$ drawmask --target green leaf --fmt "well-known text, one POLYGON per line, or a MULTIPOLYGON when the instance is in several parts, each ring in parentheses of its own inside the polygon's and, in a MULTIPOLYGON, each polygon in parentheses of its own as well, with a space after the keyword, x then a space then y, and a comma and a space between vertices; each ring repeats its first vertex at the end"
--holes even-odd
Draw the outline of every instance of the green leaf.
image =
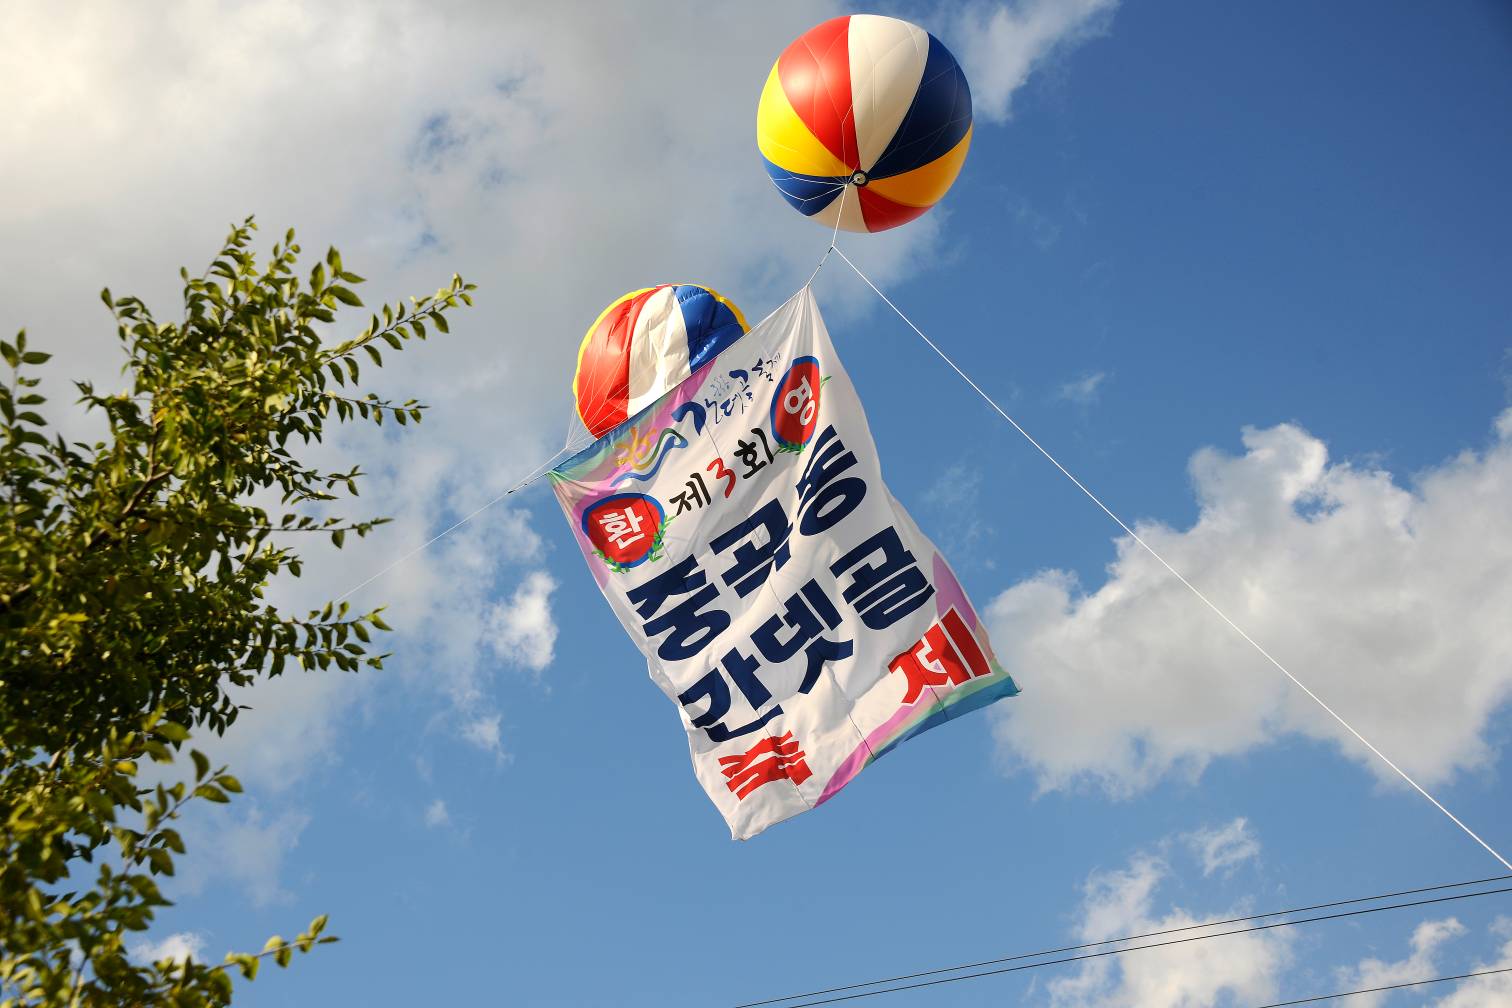
POLYGON ((160 736, 167 739, 171 742, 181 743, 189 738, 189 731, 183 725, 170 721, 161 721, 154 726, 154 731, 160 736))
POLYGON ((346 287, 334 285, 329 288, 331 293, 340 301, 344 304, 355 307, 362 307, 362 302, 358 295, 353 291, 346 287))

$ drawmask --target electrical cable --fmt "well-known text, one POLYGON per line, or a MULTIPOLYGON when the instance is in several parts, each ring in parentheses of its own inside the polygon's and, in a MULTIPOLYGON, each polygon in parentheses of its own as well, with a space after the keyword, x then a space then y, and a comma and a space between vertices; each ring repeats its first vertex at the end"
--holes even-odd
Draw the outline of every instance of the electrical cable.
POLYGON ((1321 903, 1275 911, 1217 920, 1081 944, 1048 949, 993 959, 927 970, 737 1005, 732 1008, 753 1008, 886 984, 1035 958, 1136 941, 1194 930, 1218 927, 1292 914, 1309 913, 1314 911, 1476 885, 1483 885, 1512 879, 1512 873, 1479 879, 1430 886, 1321 903))
POLYGON ((810 995, 796 995, 782 1000, 799 1002, 787 1008, 811 1008, 886 994, 937 986, 963 981, 1118 955, 1131 952, 1173 946, 1204 940, 1318 922, 1348 918, 1381 912, 1469 899, 1484 896, 1512 893, 1512 886, 1359 909, 1252 926, 1207 934, 1197 935, 1034 962, 900 985, 815 1000, 799 1000, 810 995))
POLYGON ((1440 977, 1402 983, 1386 986, 1357 990, 1269 1004, 1258 1008, 1282 1008, 1355 995, 1382 992, 1442 982, 1462 980, 1477 977, 1512 972, 1512 967, 1479 971, 1453 976, 1440 977))

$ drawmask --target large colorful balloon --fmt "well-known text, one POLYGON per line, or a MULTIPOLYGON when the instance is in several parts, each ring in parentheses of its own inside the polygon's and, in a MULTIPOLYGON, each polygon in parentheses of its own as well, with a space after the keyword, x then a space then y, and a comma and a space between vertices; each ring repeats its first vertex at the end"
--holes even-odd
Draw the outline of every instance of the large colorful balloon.
POLYGON ((829 226, 856 232, 874 232, 892 228, 920 216, 944 196, 959 172, 971 140, 972 115, 969 85, 955 58, 935 37, 909 22, 876 14, 835 17, 800 36, 780 55, 768 78, 758 107, 757 140, 769 174, 788 202, 804 214, 829 226))
POLYGON ((748 327, 740 310, 730 301, 709 288, 690 284, 665 284, 628 293, 609 305, 589 329, 581 344, 573 386, 579 418, 595 437, 601 436, 654 401, 744 334, 748 327))

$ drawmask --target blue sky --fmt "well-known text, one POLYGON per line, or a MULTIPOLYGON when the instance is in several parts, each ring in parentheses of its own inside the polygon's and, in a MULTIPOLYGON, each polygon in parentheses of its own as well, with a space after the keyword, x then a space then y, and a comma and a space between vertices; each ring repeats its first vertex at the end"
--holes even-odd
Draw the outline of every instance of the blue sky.
MULTIPOLYGON (((593 584, 545 485, 532 486, 361 593, 362 604, 390 603, 396 656, 384 674, 275 682, 248 695, 254 711, 218 749, 250 784, 246 800, 190 823, 200 847, 153 941, 176 936, 214 959, 327 912, 343 941, 245 989, 246 1005, 361 1004, 722 1005, 1206 918, 1496 874, 1497 862, 1360 751, 1190 596, 1119 542, 1119 530, 977 398, 832 257, 814 288, 870 419, 891 489, 954 562, 1024 694, 903 745, 822 809, 735 844, 693 779, 679 721, 593 584)), ((1017 5, 886 6, 934 31, 961 56, 977 90, 978 126, 961 181, 930 216, 887 237, 842 236, 841 245, 1028 430, 1293 669, 1503 853, 1512 848, 1507 745, 1512 739, 1512 281, 1512 16, 1499 4, 1234 4, 1028 0, 1017 5)), ((336 242, 375 298, 429 290, 456 269, 480 285, 481 307, 382 379, 435 405, 418 433, 351 436, 337 450, 378 460, 367 502, 401 521, 346 555, 319 554, 309 585, 280 588, 291 603, 342 592, 485 501, 550 454, 565 430, 570 362, 582 330, 618 292, 670 279, 707 281, 760 318, 806 278, 829 238, 770 193, 750 133, 760 83, 782 44, 830 11, 800 4, 607 17, 586 8, 414 8, 401 3, 311 9, 275 3, 129 19, 100 6, 61 19, 23 6, 8 70, 40 81, 4 129, 28 152, 1 210, 6 321, 90 374, 113 335, 90 304, 100 285, 170 304, 177 265, 203 260, 226 220, 257 211, 269 236, 295 224, 313 249, 336 242), (301 94, 319 95, 333 115, 288 123, 301 94), (273 39, 273 73, 240 69, 273 39), (287 130, 298 168, 266 152, 287 130)), ((1512 904, 1499 897, 1232 939, 1081 971, 1068 966, 877 999, 901 1005, 1246 1005, 1512 962, 1512 904)), ((1398 994, 1386 1005, 1492 1005, 1512 987, 1398 994)))

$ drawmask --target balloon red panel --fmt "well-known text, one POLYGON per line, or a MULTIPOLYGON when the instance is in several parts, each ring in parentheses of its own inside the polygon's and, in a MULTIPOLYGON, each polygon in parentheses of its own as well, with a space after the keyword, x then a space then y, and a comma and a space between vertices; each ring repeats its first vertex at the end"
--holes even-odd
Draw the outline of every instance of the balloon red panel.
POLYGON ((850 17, 838 17, 816 27, 792 43, 778 59, 777 70, 782 87, 792 103, 794 110, 807 128, 832 154, 847 166, 858 167, 854 120, 851 114, 850 58, 847 39, 850 17))
POLYGON ((873 233, 889 229, 916 219, 928 210, 929 206, 909 206, 891 201, 869 188, 861 188, 853 195, 859 202, 867 231, 873 233))

